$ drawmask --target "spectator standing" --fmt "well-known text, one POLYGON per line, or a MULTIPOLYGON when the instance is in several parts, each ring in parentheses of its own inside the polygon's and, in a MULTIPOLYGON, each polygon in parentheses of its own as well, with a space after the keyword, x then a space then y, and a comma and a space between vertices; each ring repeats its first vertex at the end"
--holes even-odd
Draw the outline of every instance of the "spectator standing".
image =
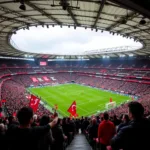
POLYGON ((121 122, 122 121, 118 119, 116 115, 114 115, 113 118, 113 122, 115 126, 118 126, 121 122))
POLYGON ((93 118, 91 123, 88 127, 89 141, 91 146, 94 148, 96 137, 97 139, 98 125, 97 120, 94 118, 93 118))
POLYGON ((36 127, 31 128, 32 121, 33 115, 33 110, 29 107, 24 107, 18 111, 17 117, 19 121, 20 125, 18 126, 12 124, 8 129, 6 133, 6 135, 8 147, 9 150, 38 150, 38 143, 41 138, 41 137, 45 137, 43 136, 48 133, 50 129, 56 125, 58 119, 57 117, 50 123, 48 125, 36 127))
POLYGON ((128 126, 126 126, 120 129, 120 130, 117 134, 111 141, 111 147, 114 149, 112 150, 117 150, 121 149, 126 150, 146 150, 150 149, 149 138, 150 140, 150 125, 149 121, 145 118, 143 118, 144 112, 144 107, 139 103, 135 101, 130 103, 129 102, 128 108, 129 106, 129 117, 131 121, 128 126))
MULTIPOLYGON (((50 150, 50 146, 53 144, 54 140, 54 138, 53 138, 51 129, 50 128, 49 132, 44 135, 44 137, 41 137, 40 141, 39 142, 39 149, 37 150, 50 150)), ((44 117, 43 115, 40 121, 40 126, 44 126, 48 124, 50 121, 50 120, 49 116, 44 115, 44 117)))
POLYGON ((128 125, 130 120, 129 121, 129 116, 126 114, 124 114, 122 118, 122 123, 118 126, 117 133, 118 133, 120 129, 128 125))
POLYGON ((109 121, 109 117, 108 113, 105 112, 104 115, 104 120, 99 124, 98 131, 98 137, 100 144, 100 146, 101 150, 106 150, 106 148, 109 144, 110 146, 110 141, 112 137, 113 137, 116 132, 115 127, 113 123, 114 122, 109 121))
POLYGON ((54 141, 52 145, 52 150, 63 150, 64 148, 64 141, 68 138, 64 135, 61 124, 61 119, 58 119, 58 121, 55 127, 53 128, 52 129, 52 134, 54 138, 54 141))
POLYGON ((85 119, 82 124, 82 128, 83 134, 85 132, 89 124, 90 124, 87 117, 85 117, 85 119))

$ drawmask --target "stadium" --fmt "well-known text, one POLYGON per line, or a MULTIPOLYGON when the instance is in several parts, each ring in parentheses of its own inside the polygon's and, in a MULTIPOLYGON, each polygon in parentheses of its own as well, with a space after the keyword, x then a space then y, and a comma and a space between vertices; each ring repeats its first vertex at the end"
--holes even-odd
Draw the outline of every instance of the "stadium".
POLYGON ((0 0, 0 92, 1 96, 0 101, 0 149, 5 150, 81 150, 143 150, 150 149, 149 143, 150 129, 150 41, 150 1, 130 0, 123 1, 119 0, 0 0))

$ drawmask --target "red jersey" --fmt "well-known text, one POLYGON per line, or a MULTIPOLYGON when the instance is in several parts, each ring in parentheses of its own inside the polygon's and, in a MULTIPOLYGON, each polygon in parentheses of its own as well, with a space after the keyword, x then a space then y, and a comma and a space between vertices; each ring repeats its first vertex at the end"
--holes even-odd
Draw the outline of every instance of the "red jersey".
POLYGON ((98 133, 98 137, 101 144, 108 145, 110 144, 110 141, 115 134, 116 132, 115 126, 114 126, 113 122, 112 122, 108 120, 108 121, 105 120, 103 121, 99 124, 98 133))

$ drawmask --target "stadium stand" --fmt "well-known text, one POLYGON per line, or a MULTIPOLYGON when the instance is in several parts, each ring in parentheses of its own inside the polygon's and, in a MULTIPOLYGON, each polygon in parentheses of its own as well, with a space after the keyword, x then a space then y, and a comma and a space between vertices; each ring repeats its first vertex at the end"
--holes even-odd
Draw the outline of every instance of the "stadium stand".
POLYGON ((25 87, 43 85, 51 85, 57 82, 61 84, 73 81, 80 84, 84 84, 96 87, 110 90, 115 91, 127 93, 133 95, 140 96, 140 100, 144 97, 145 100, 145 95, 148 95, 149 89, 150 88, 149 83, 148 71, 149 72, 148 64, 139 65, 133 65, 134 67, 129 68, 127 64, 123 66, 127 67, 125 68, 120 68, 120 65, 115 68, 114 68, 113 64, 109 64, 103 68, 99 67, 101 66, 96 66, 98 67, 92 69, 92 65, 88 67, 82 66, 78 67, 77 65, 72 66, 65 66, 65 68, 57 65, 57 66, 50 67, 52 66, 44 67, 39 67, 33 68, 36 66, 35 65, 28 67, 24 68, 25 64, 21 65, 24 67, 19 67, 20 63, 14 67, 8 66, 9 65, 5 64, 2 65, 6 67, 5 68, 1 68, 0 75, 1 73, 1 82, 6 78, 11 78, 12 79, 5 82, 1 85, 1 93, 2 99, 7 99, 9 103, 9 100, 10 96, 13 100, 17 99, 17 95, 15 95, 15 90, 13 91, 12 89, 16 89, 16 90, 20 89, 19 92, 22 97, 22 101, 26 101, 24 96, 25 92, 25 87), (32 80, 32 76, 43 81, 42 82, 38 81, 39 82, 35 82, 32 80), (46 76, 49 80, 45 81, 42 76, 46 76), (141 66, 141 69, 136 67, 141 66), (14 93, 13 97, 12 98, 12 93, 14 93), (51 70, 47 70, 48 67, 51 70), (69 71, 73 71, 70 74, 69 71), (47 71, 48 72, 44 72, 46 69, 47 71), (137 72, 141 72, 139 73, 137 75, 137 72), (57 80, 52 80, 52 79, 56 79, 57 80), (6 92, 6 88, 7 86, 7 90, 6 92), (31 74, 34 73, 36 74, 31 74), (127 80, 130 79, 132 80, 127 80))
MULTIPOLYGON (((18 111, 23 107, 29 105, 29 99, 25 96, 27 96, 26 87, 34 86, 38 86, 51 85, 58 83, 60 84, 74 82, 87 85, 94 87, 111 90, 112 91, 128 93, 129 94, 139 96, 138 102, 142 104, 144 108, 144 116, 149 118, 150 112, 150 90, 148 74, 148 67, 142 67, 147 65, 141 65, 130 67, 124 64, 125 68, 121 69, 119 65, 111 65, 109 64, 102 67, 97 65, 97 68, 92 68, 93 65, 87 67, 83 66, 77 67, 79 66, 58 66, 38 67, 34 68, 31 64, 29 68, 18 66, 16 64, 14 68, 7 65, 3 68, 2 67, 0 72, 1 76, 1 99, 6 100, 5 104, 2 104, 2 108, 5 108, 4 114, 14 118, 13 121, 17 123, 15 119, 18 111), (34 82, 33 78, 37 78, 38 82, 34 82), (43 76, 47 78, 47 81, 43 79, 43 76), (136 82, 132 82, 134 78, 136 82), (130 78, 131 76, 131 80, 127 80, 130 78), (144 77, 142 78, 136 78, 138 77, 144 77)), ((99 148, 99 143, 97 139, 98 128, 95 126, 99 124, 98 123, 103 121, 103 113, 100 113, 97 120, 90 119, 82 119, 71 120, 67 118, 60 123, 58 125, 56 129, 52 129, 52 133, 58 130, 60 130, 60 126, 62 126, 64 133, 61 139, 64 147, 71 143, 75 134, 79 132, 79 128, 81 128, 86 137, 93 149, 99 148)), ((117 119, 120 123, 122 114, 126 114, 128 111, 128 103, 119 105, 115 108, 108 111, 111 121, 118 125, 116 120, 113 116, 117 116, 117 119)), ((40 122, 40 118, 44 115, 53 116, 53 113, 45 108, 40 104, 36 114, 38 118, 34 120, 33 126, 37 126, 40 122)), ((80 135, 75 138, 73 143, 66 149, 70 150, 73 146, 74 148, 77 142, 78 146, 83 146, 83 142, 81 145, 78 141, 80 139, 80 135)), ((2 117, 0 121, 6 126, 9 126, 10 122, 8 117, 2 117)), ((53 138, 57 138, 58 135, 53 134, 53 138)), ((85 144, 84 146, 88 149, 91 148, 85 144)), ((3 126, 1 126, 1 130, 5 130, 3 126)), ((52 150, 56 146, 52 144, 52 150)), ((113 142, 112 147, 115 146, 113 142)))
MULTIPOLYGON (((0 150, 150 150, 150 146, 149 142, 150 136, 150 46, 150 26, 149 22, 150 16, 150 1, 132 0, 55 0, 51 1, 45 0, 1 0, 0 3, 0 150), (39 27, 37 26, 48 27, 46 28, 59 26, 63 29, 63 26, 76 29, 82 27, 94 31, 107 32, 113 36, 118 35, 142 44, 141 48, 129 50, 130 47, 122 47, 108 48, 102 51, 103 49, 86 52, 81 56, 72 54, 66 55, 52 55, 52 53, 47 54, 43 51, 41 53, 34 53, 26 52, 18 47, 12 39, 13 35, 18 34, 18 30, 27 30, 30 32, 31 27, 39 27), (96 88, 114 93, 127 95, 132 97, 132 101, 122 103, 104 112, 98 112, 90 116, 81 116, 71 117, 65 116, 58 118, 58 113, 56 108, 47 107, 46 102, 37 95, 30 94, 28 87, 38 87, 51 86, 59 84, 65 84, 72 83, 81 84, 92 88, 96 88), (39 61, 46 61, 46 66, 41 66, 39 61), (36 110, 31 106, 38 103, 36 110)), ((97 45, 101 45, 101 40, 97 45)), ((37 32, 36 36, 40 36, 37 32)))

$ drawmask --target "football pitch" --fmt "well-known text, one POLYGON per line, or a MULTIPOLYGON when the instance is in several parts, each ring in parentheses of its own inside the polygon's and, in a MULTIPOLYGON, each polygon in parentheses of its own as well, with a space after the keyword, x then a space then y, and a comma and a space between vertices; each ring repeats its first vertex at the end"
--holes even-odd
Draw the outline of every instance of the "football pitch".
POLYGON ((29 88, 28 90, 33 94, 38 96, 52 108, 56 105, 54 104, 58 105, 58 109, 57 111, 63 116, 69 116, 69 114, 67 111, 73 101, 76 101, 77 105, 76 110, 77 108, 77 114, 80 116, 78 117, 85 116, 89 116, 103 111, 106 110, 106 103, 109 103, 110 98, 112 98, 112 100, 116 102, 117 105, 119 105, 124 102, 131 99, 129 96, 126 96, 114 93, 110 91, 105 91, 100 89, 94 88, 87 86, 80 85, 76 84, 64 84, 62 85, 50 86, 35 88, 29 88))

